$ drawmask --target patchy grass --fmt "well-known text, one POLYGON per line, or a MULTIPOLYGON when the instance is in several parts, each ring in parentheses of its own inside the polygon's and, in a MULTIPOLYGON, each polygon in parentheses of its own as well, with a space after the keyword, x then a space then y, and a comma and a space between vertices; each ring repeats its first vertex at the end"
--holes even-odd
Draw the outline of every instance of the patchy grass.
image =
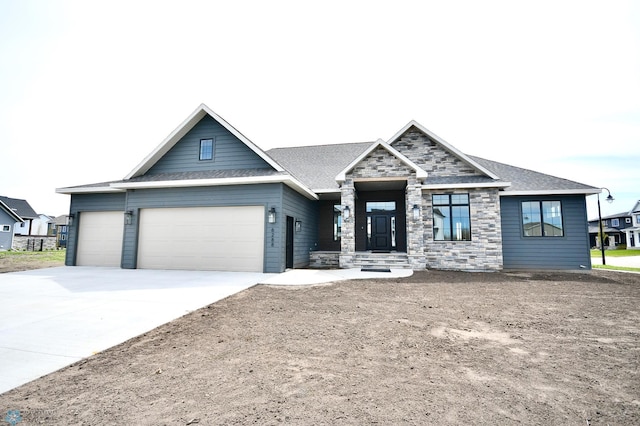
POLYGON ((63 266, 65 260, 66 250, 50 250, 41 252, 25 251, 0 251, 0 273, 20 271, 59 266, 63 266))
POLYGON ((592 265, 592 268, 596 269, 609 270, 618 271, 639 272, 640 274, 640 268, 626 267, 621 266, 603 265, 592 265))
MULTIPOLYGON (((640 256, 640 250, 634 249, 627 249, 623 250, 605 250, 605 257, 625 257, 640 256)), ((602 252, 598 249, 592 249, 590 252, 591 257, 600 257, 602 252)))

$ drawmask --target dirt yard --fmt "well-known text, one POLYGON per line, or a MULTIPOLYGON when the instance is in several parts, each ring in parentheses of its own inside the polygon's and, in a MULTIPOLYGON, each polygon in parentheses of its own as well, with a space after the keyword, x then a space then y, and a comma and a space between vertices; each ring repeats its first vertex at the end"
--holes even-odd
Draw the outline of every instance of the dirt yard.
POLYGON ((257 286, 0 396, 0 420, 10 410, 19 410, 23 421, 18 424, 119 425, 307 424, 312 425, 357 424, 487 424, 640 425, 640 275, 601 271, 589 273, 469 273, 428 271, 403 280, 353 281, 306 287, 257 286))
POLYGON ((64 265, 65 250, 48 250, 39 252, 35 251, 0 251, 0 273, 14 272, 53 267, 62 266, 64 265))

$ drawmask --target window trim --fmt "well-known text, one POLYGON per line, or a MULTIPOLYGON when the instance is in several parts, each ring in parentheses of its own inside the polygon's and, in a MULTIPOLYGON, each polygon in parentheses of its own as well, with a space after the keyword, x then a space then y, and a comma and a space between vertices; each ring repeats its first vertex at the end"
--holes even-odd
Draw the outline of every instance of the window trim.
POLYGON ((611 226, 614 227, 618 227, 620 226, 619 219, 617 218, 611 220, 611 226))
POLYGON ((444 194, 432 194, 431 201, 432 215, 437 206, 442 207, 449 207, 449 213, 448 222, 450 239, 444 238, 444 231, 443 234, 443 239, 436 239, 435 224, 436 226, 435 220, 432 221, 432 241, 455 242, 467 242, 472 241, 472 221, 470 209, 471 201, 470 193, 446 193, 444 194), (466 207, 469 224, 468 229, 468 239, 464 239, 464 231, 462 234, 462 239, 453 239, 454 234, 453 207, 466 207), (447 196, 449 204, 435 203, 434 198, 439 196, 447 196), (453 202, 453 196, 459 196, 462 195, 466 196, 466 203, 461 203, 453 202))
POLYGON ((520 217, 519 219, 522 232, 521 231, 521 236, 528 239, 531 238, 566 238, 565 229, 563 209, 563 204, 561 200, 524 200, 520 202, 520 217), (545 235, 545 227, 544 229, 545 221, 543 203, 558 203, 560 207, 560 218, 562 229, 561 227, 562 235, 545 235), (539 215, 539 221, 541 229, 541 235, 526 235, 525 232, 523 218, 523 203, 538 203, 540 217, 539 215))
POLYGON ((215 138, 211 137, 209 138, 204 138, 200 139, 199 150, 199 161, 213 161, 215 156, 214 154, 215 152, 215 138), (210 153, 206 151, 202 148, 204 148, 203 142, 211 141, 211 151, 210 153), (203 154, 209 154, 205 156, 203 154))

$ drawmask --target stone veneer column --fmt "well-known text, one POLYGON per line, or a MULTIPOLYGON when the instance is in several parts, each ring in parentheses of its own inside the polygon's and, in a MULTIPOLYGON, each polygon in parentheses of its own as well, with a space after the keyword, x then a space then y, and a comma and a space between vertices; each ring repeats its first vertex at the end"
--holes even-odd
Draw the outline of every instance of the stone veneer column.
POLYGON ((348 220, 344 220, 344 212, 343 217, 341 233, 341 252, 339 258, 339 266, 342 268, 351 268, 354 266, 355 252, 355 189, 353 179, 347 178, 341 187, 341 207, 349 207, 350 211, 350 216, 348 220))
POLYGON ((407 181, 406 194, 406 221, 407 243, 407 253, 410 264, 413 269, 426 269, 424 233, 424 225, 425 209, 422 200, 422 192, 421 185, 414 176, 410 176, 407 181), (420 209, 420 215, 418 219, 414 219, 413 212, 413 205, 418 205, 420 209))

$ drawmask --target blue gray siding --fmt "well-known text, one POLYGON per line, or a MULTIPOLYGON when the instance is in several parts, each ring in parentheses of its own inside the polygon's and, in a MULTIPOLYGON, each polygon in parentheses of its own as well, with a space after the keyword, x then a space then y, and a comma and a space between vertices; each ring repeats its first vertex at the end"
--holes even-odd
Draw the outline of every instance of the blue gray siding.
POLYGON ((503 261, 505 269, 581 269, 581 266, 591 268, 588 234, 585 196, 580 194, 575 196, 551 196, 527 197, 523 196, 505 197, 500 197, 503 247, 503 261), (521 220, 521 201, 541 201, 561 201, 564 231, 564 237, 524 237, 521 220))
POLYGON ((200 171, 242 169, 271 169, 270 165, 211 117, 207 115, 197 124, 145 174, 151 174, 200 171), (199 161, 199 155, 200 139, 214 138, 214 160, 199 161))
POLYGON ((65 264, 69 266, 75 265, 77 242, 77 237, 78 227, 81 220, 83 211, 120 211, 124 212, 125 208, 126 193, 116 193, 114 194, 75 194, 71 196, 70 214, 75 215, 75 220, 68 230, 67 250, 66 255, 65 264))
POLYGON ((286 216, 290 216, 294 218, 294 224, 296 220, 301 221, 301 230, 297 233, 294 226, 294 261, 293 268, 299 268, 308 267, 310 259, 310 251, 317 250, 318 240, 318 211, 319 205, 317 201, 313 201, 306 198, 288 187, 284 186, 282 207, 283 215, 281 222, 283 223, 283 231, 281 235, 283 252, 281 270, 284 270, 286 260, 285 256, 286 246, 286 216))
POLYGON ((2 209, 0 209, 0 250, 9 250, 12 248, 13 234, 13 227, 16 222, 15 218, 11 216, 2 209), (3 224, 11 226, 8 232, 2 232, 1 228, 3 224))
POLYGON ((265 224, 265 244, 264 272, 282 272, 284 259, 282 240, 282 231, 284 227, 281 218, 281 205, 283 184, 264 184, 260 185, 245 185, 210 187, 197 187, 154 189, 143 189, 128 192, 126 210, 134 211, 132 225, 125 225, 122 268, 137 268, 137 254, 138 228, 139 209, 147 208, 200 207, 251 206, 260 205, 265 205, 265 223, 266 223, 266 211, 273 205, 279 213, 279 219, 275 224, 265 224))

